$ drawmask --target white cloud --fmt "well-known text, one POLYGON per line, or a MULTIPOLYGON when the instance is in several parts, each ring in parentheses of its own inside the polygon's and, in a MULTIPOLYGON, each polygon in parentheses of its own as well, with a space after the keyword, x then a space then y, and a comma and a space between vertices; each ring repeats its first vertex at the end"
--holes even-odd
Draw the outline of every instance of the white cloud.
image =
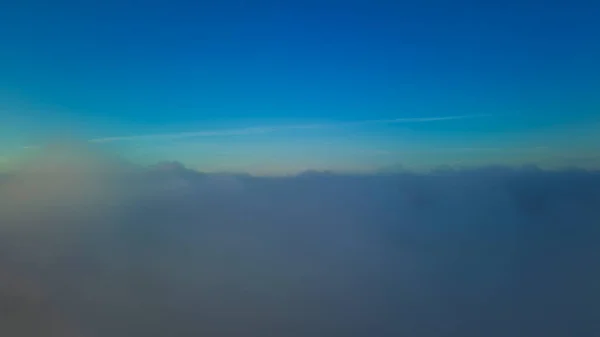
POLYGON ((372 120, 366 120, 351 122, 345 122, 326 124, 310 124, 290 125, 263 127, 255 127, 234 129, 214 130, 160 134, 107 137, 91 139, 90 142, 101 143, 120 141, 141 141, 171 139, 176 139, 202 137, 229 136, 236 136, 260 134, 289 130, 330 128, 358 126, 373 124, 388 124, 411 123, 423 123, 476 118, 487 117, 491 115, 480 114, 478 115, 465 115, 438 117, 418 118, 405 118, 372 120))

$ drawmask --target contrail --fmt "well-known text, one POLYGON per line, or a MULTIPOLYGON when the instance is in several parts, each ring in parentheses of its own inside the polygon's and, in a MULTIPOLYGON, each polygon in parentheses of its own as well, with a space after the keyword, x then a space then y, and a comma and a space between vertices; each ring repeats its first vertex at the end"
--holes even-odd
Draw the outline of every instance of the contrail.
POLYGON ((305 124, 282 126, 258 127, 218 130, 210 130, 187 132, 159 134, 108 137, 92 139, 88 142, 103 143, 121 141, 135 141, 190 138, 199 137, 232 136, 262 134, 286 130, 305 129, 315 129, 345 127, 357 126, 373 124, 388 124, 411 123, 420 123, 455 120, 478 118, 492 116, 487 114, 481 114, 477 115, 465 115, 438 117, 414 118, 407 118, 368 120, 323 124, 305 124))

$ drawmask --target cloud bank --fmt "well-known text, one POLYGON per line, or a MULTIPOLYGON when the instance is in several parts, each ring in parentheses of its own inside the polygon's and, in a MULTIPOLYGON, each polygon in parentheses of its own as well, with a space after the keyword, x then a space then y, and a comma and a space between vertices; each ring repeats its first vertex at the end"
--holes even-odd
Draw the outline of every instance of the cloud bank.
POLYGON ((4 283, 0 285, 0 304, 4 313, 11 313, 11 327, 0 323, 0 334, 15 336, 48 336, 52 330, 58 336, 422 336, 597 336, 600 307, 600 247, 600 173, 578 170, 551 172, 531 167, 512 169, 499 167, 464 170, 440 170, 427 174, 402 173, 354 176, 315 172, 276 178, 196 173, 173 161, 146 168, 133 166, 84 147, 60 146, 45 151, 16 174, 0 179, 0 272, 4 283))

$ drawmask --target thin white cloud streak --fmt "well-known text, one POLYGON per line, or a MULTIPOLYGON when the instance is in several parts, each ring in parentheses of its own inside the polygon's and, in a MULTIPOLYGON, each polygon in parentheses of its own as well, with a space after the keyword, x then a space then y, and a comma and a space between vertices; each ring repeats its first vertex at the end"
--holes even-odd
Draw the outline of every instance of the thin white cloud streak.
POLYGON ((439 150, 444 151, 468 152, 477 152, 481 151, 492 152, 512 152, 535 151, 542 151, 549 150, 549 147, 545 146, 536 146, 534 147, 518 147, 512 148, 490 147, 470 147, 448 148, 443 148, 439 150))
POLYGON ((396 155, 419 154, 449 153, 470 153, 491 152, 502 153, 545 152, 551 148, 544 146, 537 146, 535 147, 518 147, 512 148, 490 147, 465 147, 435 148, 411 150, 399 150, 377 149, 362 149, 356 151, 376 155, 396 155))
POLYGON ((382 120, 365 120, 353 122, 347 122, 324 124, 308 124, 281 126, 263 127, 254 127, 234 129, 214 130, 160 134, 108 137, 91 139, 90 142, 99 143, 103 143, 121 141, 139 141, 173 139, 191 138, 200 137, 233 136, 260 134, 289 130, 333 128, 359 126, 373 124, 388 124, 411 123, 421 123, 441 121, 457 120, 487 117, 492 116, 488 114, 479 114, 477 115, 464 115, 440 117, 414 118, 380 119, 382 120))

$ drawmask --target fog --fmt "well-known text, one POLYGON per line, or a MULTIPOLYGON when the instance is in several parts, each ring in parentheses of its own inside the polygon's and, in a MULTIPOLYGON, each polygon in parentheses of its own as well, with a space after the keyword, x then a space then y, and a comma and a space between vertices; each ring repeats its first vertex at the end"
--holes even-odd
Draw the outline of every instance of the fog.
POLYGON ((0 336, 148 337, 153 336, 586 336, 598 336, 600 324, 600 173, 581 170, 547 171, 534 167, 512 168, 447 169, 426 173, 397 173, 354 175, 310 172, 288 177, 256 177, 245 175, 197 173, 174 161, 143 168, 84 145, 63 145, 46 148, 23 164, 21 169, 0 179, 0 304, 2 308, 0 336))

